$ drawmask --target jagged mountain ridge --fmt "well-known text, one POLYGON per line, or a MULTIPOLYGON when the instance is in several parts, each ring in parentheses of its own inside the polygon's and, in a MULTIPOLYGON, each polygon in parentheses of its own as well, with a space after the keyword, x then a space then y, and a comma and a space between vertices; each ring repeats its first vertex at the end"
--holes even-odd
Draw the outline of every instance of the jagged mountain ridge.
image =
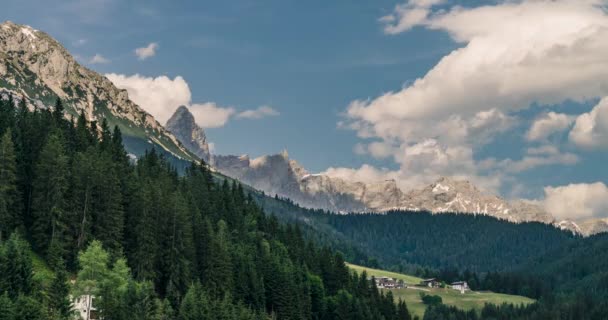
POLYGON ((118 125, 125 136, 125 145, 130 153, 140 154, 154 145, 184 160, 193 160, 197 158, 180 144, 176 138, 161 125, 152 116, 130 100, 126 90, 119 89, 107 78, 80 65, 68 51, 57 41, 47 34, 24 25, 19 25, 9 21, 0 24, 0 87, 4 92, 3 96, 10 94, 16 97, 25 97, 30 108, 46 108, 53 105, 58 97, 63 100, 68 115, 75 116, 83 112, 89 121, 100 121, 105 117, 111 126, 118 125))
POLYGON ((188 149, 209 164, 211 156, 210 150, 206 135, 203 129, 195 123, 195 118, 186 106, 179 106, 169 120, 167 122, 165 126, 168 131, 174 134, 177 139, 188 149))
POLYGON ((252 160, 247 155, 237 156, 214 156, 213 164, 216 169, 226 175, 242 181, 271 195, 275 194, 288 198, 305 207, 343 213, 372 212, 381 213, 393 210, 426 211, 434 213, 452 212, 467 214, 483 214, 516 223, 534 221, 554 225, 559 228, 583 235, 588 235, 608 231, 608 219, 593 221, 586 221, 579 224, 570 220, 557 221, 538 204, 522 200, 509 201, 498 196, 484 192, 468 181, 457 180, 447 177, 442 177, 426 187, 403 192, 394 180, 381 181, 373 183, 353 182, 321 174, 310 174, 284 151, 280 154, 263 156, 252 160))

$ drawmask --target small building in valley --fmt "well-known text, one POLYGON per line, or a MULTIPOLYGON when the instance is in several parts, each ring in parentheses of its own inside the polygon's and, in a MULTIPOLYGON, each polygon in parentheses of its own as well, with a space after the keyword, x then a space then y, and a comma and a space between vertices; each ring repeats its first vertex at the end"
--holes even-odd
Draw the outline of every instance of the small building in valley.
POLYGON ((399 280, 388 277, 376 277, 378 278, 374 278, 376 287, 382 289, 396 289, 405 288, 406 286, 404 281, 403 280, 399 280))
POLYGON ((438 281, 434 278, 429 278, 431 279, 425 279, 421 281, 419 285, 422 286, 424 286, 432 288, 437 288, 440 286, 440 282, 438 281))
POLYGON ((464 293, 466 290, 470 290, 466 281, 456 281, 458 282, 453 282, 451 285, 452 289, 458 290, 462 292, 460 293, 464 293))

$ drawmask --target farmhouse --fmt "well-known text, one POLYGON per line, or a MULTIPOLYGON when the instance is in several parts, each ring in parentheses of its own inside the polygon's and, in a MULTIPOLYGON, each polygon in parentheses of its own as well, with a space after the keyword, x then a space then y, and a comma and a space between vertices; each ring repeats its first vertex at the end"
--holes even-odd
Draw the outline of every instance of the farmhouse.
POLYGON ((436 278, 432 278, 428 279, 425 279, 421 281, 419 285, 422 286, 426 286, 432 288, 437 288, 440 286, 440 282, 435 279, 436 278))
POLYGON ((399 280, 387 277, 376 277, 378 278, 374 278, 376 287, 382 289, 397 289, 404 288, 405 284, 403 280, 399 280))
POLYGON ((466 281, 459 281, 451 284, 452 289, 458 290, 464 293, 464 291, 469 290, 469 289, 468 285, 466 281))

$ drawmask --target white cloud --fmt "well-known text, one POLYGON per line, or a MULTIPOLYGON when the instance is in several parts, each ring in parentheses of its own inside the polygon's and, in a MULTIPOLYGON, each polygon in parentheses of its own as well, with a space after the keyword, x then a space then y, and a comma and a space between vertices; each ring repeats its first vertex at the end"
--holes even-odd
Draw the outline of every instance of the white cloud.
POLYGON ((552 135, 556 133, 562 132, 570 127, 570 126, 574 121, 574 117, 569 115, 563 114, 561 113, 549 112, 537 118, 533 123, 526 135, 526 139, 529 141, 541 141, 546 139, 552 135))
POLYGON ((366 145, 361 143, 357 143, 354 147, 354 152, 360 155, 364 155, 368 154, 377 159, 382 159, 387 158, 393 155, 395 150, 393 146, 389 144, 384 142, 376 141, 366 145))
MULTIPOLYGON (((420 170, 429 174, 459 174, 470 176, 471 180, 492 176, 503 177, 544 165, 570 165, 578 161, 578 157, 572 153, 540 154, 526 154, 520 160, 504 159, 477 159, 473 154, 483 146, 493 142, 497 134, 512 129, 519 111, 538 105, 552 105, 567 101, 586 102, 608 94, 608 19, 600 0, 532 0, 506 1, 496 4, 470 8, 454 6, 445 10, 434 10, 433 6, 442 2, 441 1, 411 1, 396 7, 392 15, 381 18, 386 32, 392 34, 406 31, 417 25, 433 30, 445 31, 462 46, 444 57, 424 75, 398 91, 385 93, 375 99, 354 101, 348 106, 342 126, 356 131, 360 138, 378 140, 396 147, 393 154, 404 179, 415 176, 420 170)), ((531 140, 540 141, 572 124, 572 120, 554 112, 548 121, 540 121, 533 126, 527 136, 531 140)), ((597 121, 587 120, 584 124, 598 128, 599 117, 590 116, 597 121)))
POLYGON ((216 104, 212 102, 200 104, 194 104, 190 106, 190 110, 196 120, 198 125, 204 128, 215 128, 224 126, 235 113, 235 109, 231 107, 220 107, 216 104))
POLYGON ((540 166, 557 165, 555 164, 564 165, 573 165, 579 162, 579 157, 572 153, 560 153, 540 154, 537 152, 556 152, 552 150, 547 150, 529 149, 528 152, 533 152, 519 160, 505 159, 496 164, 496 168, 499 168, 508 173, 518 173, 530 170, 540 166))
POLYGON ((174 112, 176 108, 182 105, 187 106, 193 115, 198 125, 204 128, 215 128, 224 126, 229 120, 236 116, 243 119, 258 119, 262 117, 278 115, 277 111, 267 106, 263 106, 253 110, 246 110, 240 113, 233 107, 223 107, 213 102, 199 103, 193 103, 191 100, 191 92, 188 84, 180 75, 172 79, 166 76, 152 77, 147 77, 137 74, 130 76, 112 73, 104 75, 119 88, 127 90, 130 99, 152 115, 157 120, 163 124, 169 119, 174 112))
POLYGON ((95 54, 89 61, 90 64, 106 64, 110 62, 110 60, 104 57, 100 54, 95 54))
POLYGON ((390 171, 387 169, 378 169, 372 166, 368 165, 362 165, 359 169, 345 168, 337 168, 329 167, 326 171, 322 173, 331 177, 340 178, 347 181, 360 181, 371 182, 380 181, 399 178, 399 172, 395 171, 390 171))
POLYGON ((389 92, 371 101, 354 101, 348 109, 348 116, 352 119, 369 125, 375 134, 381 136, 393 136, 396 123, 426 119, 441 120, 457 114, 465 120, 481 112, 494 108, 504 113, 527 108, 534 102, 541 104, 558 103, 568 99, 583 101, 608 93, 608 43, 604 40, 608 35, 608 19, 602 10, 584 1, 565 1, 527 1, 468 9, 458 8, 435 15, 424 23, 428 28, 446 30, 455 39, 465 43, 464 47, 455 50, 445 57, 423 77, 398 92, 389 92))
POLYGON ((544 208, 558 219, 582 219, 594 217, 604 217, 608 216, 608 188, 602 181, 590 184, 571 184, 564 186, 553 187, 549 186, 544 189, 545 193, 544 208))
POLYGON ((248 110, 246 110, 241 112, 236 115, 237 118, 246 119, 259 119, 271 116, 278 116, 279 112, 271 107, 269 106, 261 106, 256 109, 248 110))
POLYGON ((527 149, 527 154, 530 155, 555 155, 560 153, 559 149, 555 146, 551 145, 542 145, 544 146, 536 147, 532 147, 527 149))
POLYGON ((581 115, 577 117, 575 124, 569 135, 569 139, 578 146, 586 148, 608 148, 608 98, 604 98, 589 112, 581 115))
POLYGON ((153 42, 144 47, 143 47, 135 49, 135 53, 137 56, 139 60, 144 60, 148 58, 152 57, 156 55, 156 51, 159 47, 157 43, 153 42))
POLYGON ((384 32, 388 34, 397 34, 408 30, 415 26, 423 23, 427 18, 430 12, 430 8, 433 6, 444 2, 444 0, 410 0, 404 4, 399 4, 395 6, 394 12, 381 18, 380 17, 380 22, 385 23, 384 32))
POLYGON ((160 123, 164 124, 170 117, 178 106, 185 105, 189 105, 191 100, 191 92, 187 82, 180 75, 172 79, 166 76, 152 77, 147 77, 137 74, 129 76, 118 74, 106 74, 105 76, 119 88, 127 90, 130 99, 156 118, 160 123))

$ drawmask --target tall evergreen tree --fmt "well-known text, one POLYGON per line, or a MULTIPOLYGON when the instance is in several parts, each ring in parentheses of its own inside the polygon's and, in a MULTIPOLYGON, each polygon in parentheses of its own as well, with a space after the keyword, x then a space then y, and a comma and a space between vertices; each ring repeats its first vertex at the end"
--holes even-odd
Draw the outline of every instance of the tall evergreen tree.
POLYGON ((0 137, 0 241, 6 239, 16 226, 22 224, 19 220, 20 215, 19 200, 19 193, 17 187, 17 172, 16 157, 10 128, 0 137))
POLYGON ((8 241, 2 247, 0 254, 0 273, 2 276, 0 279, 0 292, 7 292, 12 299, 14 299, 21 295, 27 295, 31 293, 34 285, 32 277, 33 273, 31 260, 27 243, 17 234, 12 234, 8 241))
POLYGON ((50 135, 47 142, 41 152, 36 167, 36 177, 33 184, 34 192, 33 202, 34 212, 34 218, 32 234, 36 247, 46 253, 52 247, 60 249, 58 253, 63 254, 62 250, 65 245, 69 220, 68 213, 66 209, 66 193, 68 186, 68 158, 65 153, 64 148, 63 141, 60 133, 55 133, 50 135))
POLYGON ((68 281, 68 275, 63 262, 60 262, 55 273, 55 277, 50 285, 48 297, 48 302, 50 309, 50 313, 54 315, 59 319, 70 319, 73 313, 72 310, 72 304, 69 298, 70 288, 68 281))

